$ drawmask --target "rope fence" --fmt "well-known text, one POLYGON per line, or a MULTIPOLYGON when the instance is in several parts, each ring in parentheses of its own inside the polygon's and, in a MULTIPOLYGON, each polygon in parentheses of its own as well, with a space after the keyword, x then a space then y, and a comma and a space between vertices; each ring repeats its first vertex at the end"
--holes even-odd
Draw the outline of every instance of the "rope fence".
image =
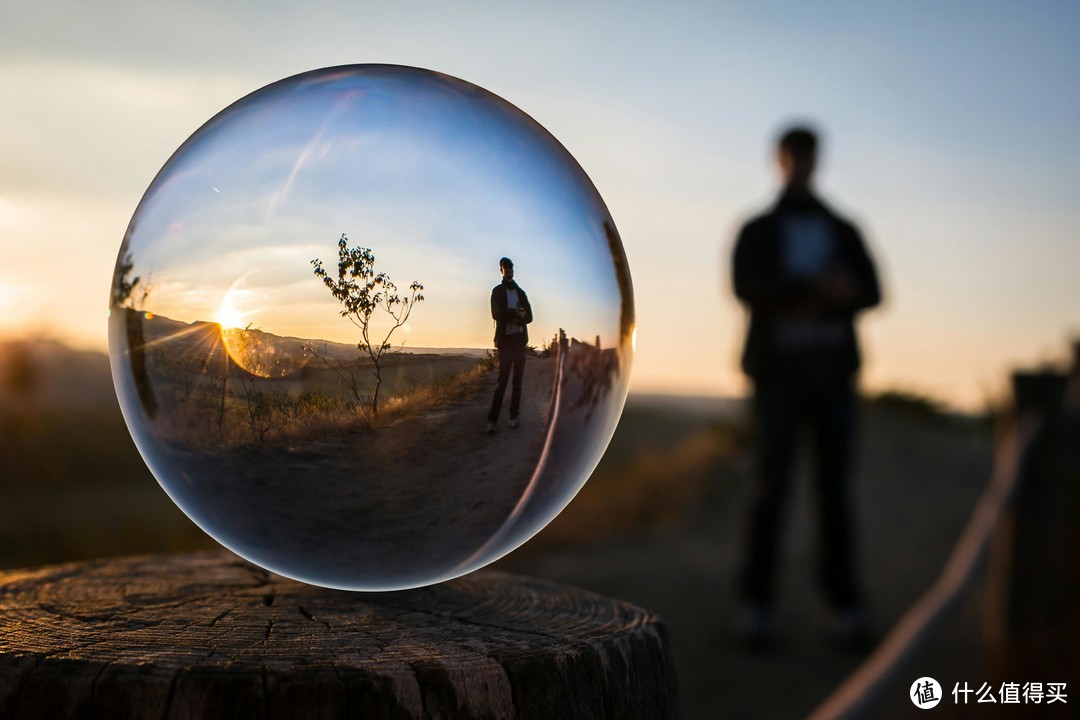
MULTIPOLYGON (((1033 477, 1032 465, 1041 467, 1040 475, 1047 475, 1046 462, 1034 462, 1033 452, 1044 460, 1049 456, 1057 476, 1080 467, 1076 460, 1080 446, 1076 432, 1080 409, 1080 342, 1076 346, 1071 377, 1046 373, 1013 375, 1015 408, 1008 426, 998 441, 992 476, 937 580, 905 613, 867 660, 810 715, 811 720, 832 720, 873 717, 885 698, 899 685, 907 685, 910 680, 904 673, 910 662, 920 654, 964 594, 985 569, 987 557, 1004 544, 1009 546, 1017 541, 1017 505, 1018 495, 1032 496, 1027 486, 1035 482, 1042 484, 1046 477, 1033 477)), ((1010 625, 1016 620, 1017 590, 1027 592, 1016 557, 1031 554, 1031 547, 1022 552, 1013 551, 999 561, 1009 567, 993 573, 1003 580, 1001 586, 988 589, 999 626, 993 634, 997 645, 1012 641, 1010 625)), ((1050 504, 1060 508, 1058 515, 1066 515, 1077 508, 1076 482, 1057 482, 1058 494, 1069 494, 1073 497, 1047 497, 1047 492, 1037 493, 1041 507, 1050 504)), ((1045 509, 1033 513, 1026 499, 1023 510, 1037 516, 1034 523, 1047 522, 1045 509)), ((988 648, 990 655, 999 658, 1008 656, 1010 649, 988 648)), ((1072 525, 1068 516, 1057 523, 1072 525)), ((1046 540, 1054 534, 1038 533, 1046 540)))

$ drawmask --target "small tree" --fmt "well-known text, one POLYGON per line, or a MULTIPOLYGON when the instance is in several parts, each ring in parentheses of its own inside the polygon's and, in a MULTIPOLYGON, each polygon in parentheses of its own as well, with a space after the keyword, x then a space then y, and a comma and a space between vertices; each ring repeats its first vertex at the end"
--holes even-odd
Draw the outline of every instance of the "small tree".
POLYGON ((148 417, 155 417, 158 407, 147 369, 147 352, 143 327, 144 314, 142 310, 153 286, 141 280, 141 276, 129 277, 136 266, 132 254, 128 251, 119 262, 116 269, 112 291, 110 312, 122 313, 124 320, 124 329, 128 346, 130 367, 140 401, 148 417), (139 287, 139 296, 134 295, 139 287))
POLYGON ((343 233, 338 242, 338 268, 336 280, 324 269, 322 261, 317 258, 311 261, 316 277, 320 278, 344 309, 340 313, 360 329, 362 340, 358 345, 359 350, 367 353, 374 365, 375 384, 372 395, 372 412, 377 415, 383 355, 390 347, 390 339, 394 332, 406 322, 414 305, 424 300, 422 283, 415 281, 409 286, 409 296, 403 297, 397 293, 397 288, 386 273, 375 273, 375 258, 370 248, 360 247, 350 248, 347 236, 343 233), (390 318, 391 326, 380 341, 373 342, 372 315, 381 308, 390 318))

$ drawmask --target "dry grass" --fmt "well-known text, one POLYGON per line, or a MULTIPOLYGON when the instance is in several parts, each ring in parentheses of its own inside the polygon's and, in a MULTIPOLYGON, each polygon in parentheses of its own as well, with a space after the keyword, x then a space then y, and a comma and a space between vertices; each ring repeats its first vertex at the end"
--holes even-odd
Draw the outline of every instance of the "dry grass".
POLYGON ((389 424, 408 418, 413 417, 465 400, 477 390, 483 379, 493 368, 490 362, 482 360, 471 369, 426 385, 414 385, 383 403, 377 416, 369 418, 373 427, 385 424, 389 424))
POLYGON ((261 380, 230 380, 222 406, 221 380, 200 382, 194 387, 181 387, 165 382, 156 387, 160 408, 154 421, 156 432, 164 439, 209 453, 256 445, 275 446, 295 446, 331 437, 364 432, 376 432, 378 428, 464 400, 474 392, 492 368, 490 360, 480 360, 471 368, 429 383, 408 383, 381 402, 376 414, 369 405, 358 405, 350 398, 319 391, 297 395, 260 389, 261 380))
POLYGON ((691 419, 631 406, 626 410, 607 453, 578 496, 533 542, 536 549, 546 546, 575 544, 680 525, 694 515, 714 488, 719 468, 736 454, 743 434, 737 426, 714 419, 691 419))

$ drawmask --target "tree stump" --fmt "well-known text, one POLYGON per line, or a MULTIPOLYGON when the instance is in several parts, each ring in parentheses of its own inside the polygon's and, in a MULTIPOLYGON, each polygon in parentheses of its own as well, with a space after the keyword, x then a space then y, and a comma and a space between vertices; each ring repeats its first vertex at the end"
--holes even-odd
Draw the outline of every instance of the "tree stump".
POLYGON ((542 580, 485 570, 437 586, 390 593, 349 593, 304 585, 267 572, 225 552, 122 558, 0 573, 0 718, 340 718, 668 718, 676 716, 676 678, 665 626, 656 615, 624 602, 542 580))

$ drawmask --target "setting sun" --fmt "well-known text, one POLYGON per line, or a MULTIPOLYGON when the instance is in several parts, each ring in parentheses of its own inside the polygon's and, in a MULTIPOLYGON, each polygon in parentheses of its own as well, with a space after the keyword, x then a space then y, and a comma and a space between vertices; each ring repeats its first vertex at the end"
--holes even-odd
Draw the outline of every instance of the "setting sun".
POLYGON ((233 290, 230 290, 225 296, 215 316, 215 321, 220 325, 222 329, 239 328, 243 328, 247 324, 245 320, 247 314, 238 309, 235 302, 233 290))

